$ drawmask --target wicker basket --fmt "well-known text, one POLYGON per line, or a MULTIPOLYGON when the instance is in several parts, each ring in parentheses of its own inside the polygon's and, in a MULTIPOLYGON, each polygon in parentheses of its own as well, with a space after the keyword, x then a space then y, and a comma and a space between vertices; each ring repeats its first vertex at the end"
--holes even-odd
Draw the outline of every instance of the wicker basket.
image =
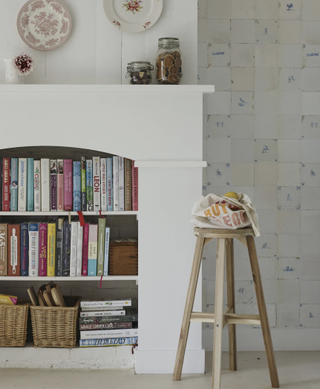
POLYGON ((79 308, 81 297, 73 297, 63 296, 67 306, 65 307, 54 307, 32 306, 30 307, 32 324, 33 340, 35 347, 52 347, 71 348, 76 347, 77 335, 77 327, 79 311, 79 308))
POLYGON ((0 304, 0 347, 18 347, 25 346, 26 342, 27 334, 27 326, 28 314, 30 303, 21 301, 16 305, 6 305, 0 304))

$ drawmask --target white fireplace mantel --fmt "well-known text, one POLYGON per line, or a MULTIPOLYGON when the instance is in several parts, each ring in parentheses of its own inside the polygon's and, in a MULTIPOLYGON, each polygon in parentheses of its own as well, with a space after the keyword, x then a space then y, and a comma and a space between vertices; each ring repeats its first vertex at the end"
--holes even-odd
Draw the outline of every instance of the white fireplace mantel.
MULTIPOLYGON (((135 160, 139 169, 139 209, 138 213, 139 255, 139 281, 138 285, 139 315, 139 345, 135 352, 136 373, 171 373, 173 369, 194 249, 195 241, 190 221, 192 204, 202 195, 203 143, 203 95, 213 93, 214 86, 182 85, 178 86, 80 85, 0 85, 0 149, 33 146, 47 146, 74 147, 99 151, 123 156, 135 160)), ((201 323, 191 323, 184 372, 195 373, 204 372, 204 352, 202 348, 201 323)), ((201 281, 200 279, 195 304, 195 310, 201 311, 201 281)), ((37 350, 33 350, 32 359, 37 358, 37 350)), ((99 355, 110 352, 99 350, 99 355)))

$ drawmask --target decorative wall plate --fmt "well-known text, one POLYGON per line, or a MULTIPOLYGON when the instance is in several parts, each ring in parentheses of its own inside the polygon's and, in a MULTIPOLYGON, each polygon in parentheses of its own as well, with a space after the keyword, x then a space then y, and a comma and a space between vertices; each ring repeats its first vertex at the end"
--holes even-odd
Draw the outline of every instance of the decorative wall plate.
POLYGON ((104 10, 109 21, 123 31, 130 33, 135 33, 143 31, 153 26, 159 18, 161 14, 163 6, 163 0, 138 0, 134 1, 118 0, 104 0, 104 10))
POLYGON ((20 37, 28 46, 36 50, 45 51, 54 50, 63 44, 68 38, 70 34, 72 26, 72 22, 70 14, 67 8, 57 0, 31 0, 24 4, 19 13, 17 20, 17 26, 20 37))

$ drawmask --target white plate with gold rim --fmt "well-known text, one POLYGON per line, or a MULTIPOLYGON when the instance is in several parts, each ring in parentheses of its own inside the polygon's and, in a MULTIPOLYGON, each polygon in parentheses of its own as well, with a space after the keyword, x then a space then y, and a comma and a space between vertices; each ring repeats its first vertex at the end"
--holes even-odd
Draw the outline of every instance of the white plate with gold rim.
POLYGON ((121 30, 130 33, 135 33, 147 30, 153 26, 158 20, 162 12, 163 6, 163 0, 138 0, 134 1, 116 0, 104 0, 103 4, 106 16, 110 22, 121 30))

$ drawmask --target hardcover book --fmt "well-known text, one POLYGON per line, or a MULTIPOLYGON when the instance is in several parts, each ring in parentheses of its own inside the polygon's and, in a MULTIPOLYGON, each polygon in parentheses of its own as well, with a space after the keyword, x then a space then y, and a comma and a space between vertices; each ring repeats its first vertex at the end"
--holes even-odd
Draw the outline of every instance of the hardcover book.
POLYGON ((63 164, 64 170, 64 210, 67 211, 72 211, 73 209, 73 202, 72 204, 73 198, 73 182, 72 163, 72 159, 64 159, 64 166, 63 164))
POLYGON ((27 170, 28 168, 27 177, 27 211, 34 211, 34 159, 32 158, 28 158, 27 163, 27 170))
POLYGON ((1 196, 0 203, 0 211, 2 211, 2 192, 3 176, 3 159, 4 158, 0 157, 0 191, 1 189, 0 196, 1 196))
POLYGON ((95 311, 100 310, 98 311, 115 310, 122 310, 125 308, 122 306, 106 306, 100 307, 98 308, 94 306, 95 307, 83 307, 82 306, 81 311, 95 311))
POLYGON ((114 306, 124 306, 128 307, 132 305, 132 301, 131 298, 127 298, 129 299, 115 300, 83 300, 80 302, 80 306, 81 308, 90 307, 97 307, 97 310, 99 307, 114 306))
POLYGON ((64 203, 64 172, 63 159, 57 159, 57 209, 59 212, 63 211, 64 203))
POLYGON ((63 224, 63 272, 62 276, 69 276, 70 274, 70 251, 71 231, 71 227, 68 221, 66 219, 63 224))
POLYGON ((41 210, 41 169, 40 160, 35 160, 34 163, 34 174, 33 172, 34 180, 34 211, 36 212, 40 212, 41 210))
POLYGON ((107 310, 105 311, 84 311, 80 312, 80 317, 94 317, 113 316, 123 316, 127 313, 126 312, 125 310, 119 310, 115 311, 111 310, 107 310))
POLYGON ((46 212, 50 211, 50 162, 48 158, 42 158, 41 161, 41 211, 46 212))
POLYGON ((50 222, 48 224, 48 228, 47 259, 47 276, 50 277, 54 277, 55 275, 55 265, 56 257, 55 259, 56 253, 56 223, 50 222))
POLYGON ((87 211, 86 192, 86 161, 85 157, 81 157, 81 210, 83 211, 87 211))
POLYGON ((92 167, 93 181, 93 210, 95 211, 99 211, 100 209, 100 157, 93 157, 92 167))
POLYGON ((116 322, 116 323, 88 324, 83 324, 79 325, 79 330, 95 330, 114 329, 127 329, 132 328, 132 322, 116 322))
POLYGON ((106 222, 106 218, 99 218, 98 221, 98 246, 97 251, 98 255, 97 274, 99 276, 103 276, 104 272, 104 265, 105 251, 104 253, 105 247, 105 236, 106 222))
POLYGON ((114 211, 118 211, 119 209, 119 158, 118 156, 114 156, 113 159, 113 209, 114 211))
POLYGON ((89 227, 89 233, 88 254, 88 275, 91 276, 96 276, 97 274, 97 247, 98 229, 98 225, 94 224, 90 224, 89 227))
POLYGON ((82 270, 82 274, 83 276, 87 276, 88 274, 88 251, 89 227, 89 223, 85 223, 84 227, 83 228, 83 251, 82 270))
POLYGON ((78 235, 77 237, 78 231, 78 222, 72 220, 71 225, 71 234, 70 253, 70 276, 76 276, 77 256, 77 241, 78 235))
POLYGON ((80 317, 79 320, 79 324, 98 324, 118 322, 137 322, 138 320, 138 315, 136 310, 127 310, 127 311, 126 315, 120 316, 106 316, 84 317, 80 317))
POLYGON ((83 339, 79 341, 80 345, 80 347, 105 347, 120 346, 133 345, 137 344, 138 340, 138 337, 124 337, 122 338, 116 338, 96 339, 83 339))
POLYGON ((39 274, 39 225, 38 223, 30 222, 28 226, 29 240, 29 276, 38 276, 39 274))
POLYGON ((57 160, 55 159, 50 159, 50 168, 51 196, 51 211, 56 211, 57 209, 57 160))
POLYGON ((5 211, 10 211, 10 158, 3 158, 3 169, 2 190, 2 210, 5 211))
POLYGON ((132 209, 132 161, 129 159, 125 158, 124 162, 125 166, 125 211, 131 211, 132 209))
POLYGON ((8 227, 8 240, 9 238, 8 245, 8 276, 20 276, 20 265, 21 267, 20 258, 20 224, 9 224, 8 227))
POLYGON ((73 161, 73 211, 81 211, 81 162, 79 161, 73 161))
POLYGON ((113 211, 113 182, 112 171, 113 159, 111 158, 107 158, 107 211, 113 211))
POLYGON ((77 251, 76 270, 76 276, 81 276, 82 272, 82 264, 83 244, 83 228, 80 223, 81 222, 78 222, 77 231, 77 251))
POLYGON ((86 160, 86 184, 87 204, 87 211, 93 211, 93 188, 92 169, 92 160, 86 160))
POLYGON ((13 211, 18 211, 18 158, 11 158, 11 164, 10 185, 10 210, 13 211))
POLYGON ((19 158, 19 176, 18 197, 18 211, 20 212, 24 212, 26 211, 26 207, 27 185, 27 159, 25 158, 19 158))
POLYGON ((5 223, 1 224, 0 225, 0 276, 6 276, 7 274, 7 250, 8 252, 7 246, 8 244, 7 240, 8 232, 8 225, 5 223))
POLYGON ((119 211, 124 211, 124 159, 123 157, 119 157, 119 205, 119 211))
POLYGON ((134 211, 138 211, 138 168, 134 166, 134 161, 132 161, 132 210, 134 211))
POLYGON ((25 223, 21 223, 20 228, 21 237, 20 242, 21 253, 20 257, 21 263, 21 273, 20 271, 21 276, 28 276, 29 274, 29 243, 28 228, 28 224, 26 221, 25 223))
POLYGON ((110 234, 110 227, 106 227, 105 232, 105 239, 104 262, 104 276, 108 276, 109 274, 109 252, 110 234))
POLYGON ((39 276, 47 276, 47 239, 48 241, 47 232, 47 223, 39 223, 39 276))
POLYGON ((100 166, 101 186, 101 211, 107 211, 107 175, 106 168, 107 170, 106 163, 106 158, 101 158, 100 161, 100 166))
POLYGON ((130 328, 132 329, 123 329, 105 330, 85 331, 81 331, 80 334, 80 339, 104 339, 109 338, 130 337, 138 337, 138 329, 134 328, 130 328))
POLYGON ((57 229, 57 236, 56 255, 56 271, 55 269, 56 276, 62 276, 63 274, 63 229, 64 219, 62 218, 58 218, 57 229))

